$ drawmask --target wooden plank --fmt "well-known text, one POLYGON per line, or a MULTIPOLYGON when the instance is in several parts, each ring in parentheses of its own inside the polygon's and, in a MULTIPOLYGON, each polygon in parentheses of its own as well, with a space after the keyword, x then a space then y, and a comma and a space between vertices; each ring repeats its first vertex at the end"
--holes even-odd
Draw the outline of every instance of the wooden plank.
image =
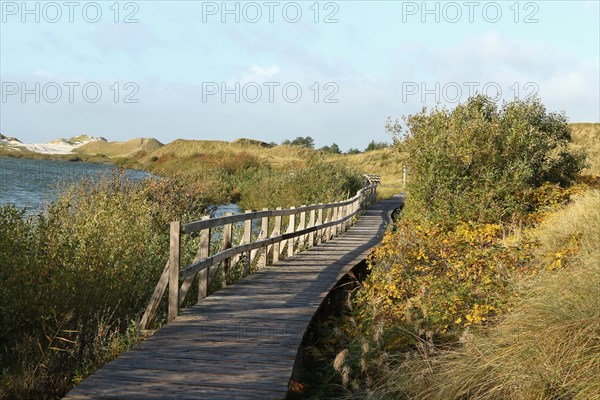
POLYGON ((181 225, 180 221, 175 221, 170 223, 170 245, 169 268, 169 286, 168 309, 168 320, 170 321, 179 315, 179 278, 180 256, 180 237, 181 225))
POLYGON ((158 283, 151 297, 151 299, 142 317, 140 324, 140 330, 145 330, 149 329, 150 325, 154 319, 157 310, 161 300, 168 285, 169 279, 169 261, 167 261, 160 278, 158 283))
MULTIPOLYGON (((311 228, 315 226, 315 222, 316 210, 311 210, 308 224, 307 228, 311 228)), ((315 233, 316 232, 312 231, 308 234, 308 246, 309 248, 314 246, 315 244, 314 240, 315 238, 315 233)))
MULTIPOLYGON (((274 223, 274 227, 271 238, 280 236, 282 220, 282 217, 278 215, 278 216, 275 217, 274 223)), ((276 241, 278 242, 273 243, 273 249, 272 262, 275 263, 279 261, 280 252, 281 248, 280 241, 276 241)), ((281 210, 281 207, 278 207, 277 210, 281 210)))
MULTIPOLYGON (((320 209, 318 211, 318 216, 316 226, 321 226, 323 223, 323 211, 324 210, 320 209)), ((321 227, 318 231, 317 244, 319 244, 323 243, 323 237, 324 231, 321 227)))
MULTIPOLYGON (((233 226, 231 222, 223 226, 222 243, 222 250, 227 250, 231 248, 232 244, 232 230, 233 226)), ((222 278, 221 287, 227 287, 227 281, 229 277, 229 270, 231 263, 231 257, 226 257, 222 262, 222 278)), ((231 213, 226 213, 227 215, 231 215, 231 213)))
MULTIPOLYGON (((208 295, 208 270, 206 269, 194 274, 185 276, 179 291, 179 306, 181 307, 194 280, 197 274, 199 276, 198 289, 198 301, 200 301, 208 295)), ((207 258, 208 256, 210 244, 210 228, 200 231, 200 244, 193 262, 198 262, 207 258)), ((211 217, 207 216, 202 219, 208 219, 211 217)))
MULTIPOLYGON (((207 228, 200 231, 200 242, 198 251, 197 256, 198 260, 203 260, 209 257, 210 253, 210 241, 211 229, 207 228)), ((202 270, 198 272, 198 303, 208 296, 209 278, 209 268, 202 270)))
MULTIPOLYGON (((291 234, 292 234, 296 232, 296 225, 295 227, 296 219, 296 215, 292 213, 289 217, 288 228, 286 232, 286 233, 291 234)), ((295 253, 295 242, 294 238, 292 238, 287 241, 288 248, 287 246, 287 257, 292 257, 295 253)), ((285 247, 285 243, 284 245, 282 241, 282 247, 285 247)))
MULTIPOLYGON (((307 212, 303 211, 300 214, 300 219, 298 227, 298 231, 303 231, 306 227, 306 213, 307 212)), ((299 244, 298 242, 297 246, 300 250, 304 248, 306 244, 307 234, 303 234, 299 236, 299 244)), ((304 205, 300 208, 305 207, 304 205)))
MULTIPOLYGON (((258 240, 263 240, 267 238, 268 236, 268 232, 269 218, 267 217, 263 217, 261 221, 261 233, 258 240)), ((258 268, 260 269, 266 267, 267 263, 268 251, 268 247, 265 246, 262 251, 260 257, 258 264, 258 268)))
MULTIPOLYGON (((252 219, 247 219, 244 224, 244 231, 242 240, 242 244, 247 244, 251 243, 252 225, 252 219)), ((251 255, 250 251, 245 253, 244 266, 244 275, 248 275, 250 273, 251 255)), ((247 209, 246 214, 252 213, 252 211, 247 209)))

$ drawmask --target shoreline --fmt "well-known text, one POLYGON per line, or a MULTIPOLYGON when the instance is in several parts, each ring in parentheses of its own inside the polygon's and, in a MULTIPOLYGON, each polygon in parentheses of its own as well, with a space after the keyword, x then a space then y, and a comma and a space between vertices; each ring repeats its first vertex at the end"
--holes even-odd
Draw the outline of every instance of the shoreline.
POLYGON ((125 158, 113 159, 103 156, 86 156, 76 153, 69 153, 65 154, 55 153, 40 153, 27 150, 21 150, 17 151, 11 150, 6 151, 6 148, 0 147, 0 157, 8 158, 45 161, 59 161, 77 163, 85 163, 107 165, 114 165, 115 167, 141 171, 158 176, 155 172, 145 168, 137 162, 125 158))

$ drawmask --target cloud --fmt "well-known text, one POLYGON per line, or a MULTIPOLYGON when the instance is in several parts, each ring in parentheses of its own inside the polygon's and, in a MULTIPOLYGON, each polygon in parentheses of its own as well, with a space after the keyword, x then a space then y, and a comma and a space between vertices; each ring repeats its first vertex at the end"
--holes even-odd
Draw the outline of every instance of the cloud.
POLYGON ((53 79, 57 76, 53 73, 42 69, 38 69, 33 72, 33 76, 37 78, 52 79, 53 79))

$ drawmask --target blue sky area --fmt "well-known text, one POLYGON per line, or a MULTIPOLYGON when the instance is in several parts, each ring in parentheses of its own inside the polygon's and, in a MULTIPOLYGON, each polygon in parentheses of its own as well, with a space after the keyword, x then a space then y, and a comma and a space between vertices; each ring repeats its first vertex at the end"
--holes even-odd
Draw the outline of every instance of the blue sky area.
POLYGON ((272 1, 240 2, 166 1, 26 2, 1 0, 0 5, 0 78, 2 85, 0 104, 0 132, 27 142, 44 142, 60 137, 88 134, 121 141, 139 137, 154 137, 165 143, 178 138, 232 140, 243 136, 277 142, 298 136, 313 136, 318 147, 336 142, 345 150, 351 147, 364 148, 370 140, 391 141, 384 129, 386 116, 399 117, 438 105, 451 108, 477 90, 507 100, 537 94, 550 111, 564 111, 572 122, 600 122, 600 10, 598 1, 488 2, 484 1, 430 2, 376 1, 272 1))

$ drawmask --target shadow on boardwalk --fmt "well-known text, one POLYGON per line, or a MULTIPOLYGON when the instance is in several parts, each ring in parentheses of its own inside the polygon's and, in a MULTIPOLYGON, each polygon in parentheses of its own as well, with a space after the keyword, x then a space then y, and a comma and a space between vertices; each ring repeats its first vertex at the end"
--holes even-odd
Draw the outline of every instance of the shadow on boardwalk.
POLYGON ((258 399, 281 399, 285 397, 300 343, 307 327, 322 301, 340 278, 368 255, 373 247, 379 243, 393 211, 401 205, 402 198, 396 197, 376 204, 367 209, 356 225, 341 236, 255 273, 237 284, 227 287, 205 299, 202 303, 184 311, 179 317, 149 338, 93 374, 70 392, 66 399, 258 399))

